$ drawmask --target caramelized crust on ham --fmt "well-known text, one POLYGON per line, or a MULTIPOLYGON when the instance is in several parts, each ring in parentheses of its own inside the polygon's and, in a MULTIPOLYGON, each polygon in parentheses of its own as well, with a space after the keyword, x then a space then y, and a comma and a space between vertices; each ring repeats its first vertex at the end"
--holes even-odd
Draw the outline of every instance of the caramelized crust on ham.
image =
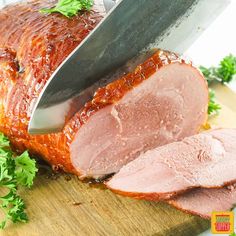
POLYGON ((207 85, 202 75, 191 63, 170 52, 158 50, 150 58, 140 65, 132 72, 98 90, 93 97, 66 125, 63 131, 56 134, 31 136, 26 132, 32 109, 39 94, 52 73, 73 49, 77 46, 102 18, 102 13, 99 13, 95 6, 93 11, 83 13, 69 20, 59 14, 43 15, 37 11, 43 7, 48 7, 44 1, 35 1, 8 7, 0 12, 0 68, 1 90, 0 131, 4 132, 11 140, 16 149, 21 152, 27 149, 33 154, 41 156, 52 165, 84 177, 99 177, 116 172, 125 164, 134 159, 141 153, 151 148, 182 139, 183 137, 195 134, 205 122, 207 117, 208 95, 207 85))
POLYGON ((138 158, 122 168, 107 184, 109 188, 120 194, 142 199, 153 200, 162 200, 169 199, 190 189, 199 187, 208 188, 219 188, 236 182, 236 174, 235 170, 236 162, 236 147, 235 143, 236 137, 236 129, 219 129, 206 132, 186 138, 179 142, 175 142, 149 151, 142 155, 138 158))
POLYGON ((70 132, 68 128, 66 132, 49 135, 31 136, 27 134, 27 129, 32 109, 40 93, 50 76, 61 63, 82 41, 89 33, 100 21, 104 14, 101 7, 94 5, 92 12, 84 12, 70 19, 56 13, 47 15, 40 13, 40 9, 53 6, 58 1, 42 1, 36 0, 8 6, 0 11, 0 88, 1 92, 0 105, 0 130, 8 136, 16 149, 21 152, 27 148, 33 154, 41 156, 46 159, 49 163, 58 167, 63 167, 66 171, 78 173, 71 164, 68 147, 70 141, 70 132))

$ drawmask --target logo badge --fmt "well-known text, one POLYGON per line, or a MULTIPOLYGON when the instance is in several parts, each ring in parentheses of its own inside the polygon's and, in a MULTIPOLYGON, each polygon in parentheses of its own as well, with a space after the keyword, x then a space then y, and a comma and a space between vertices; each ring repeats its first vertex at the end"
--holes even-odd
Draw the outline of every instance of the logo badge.
POLYGON ((213 234, 230 234, 234 232, 234 213, 232 212, 214 212, 212 213, 211 222, 211 230, 213 234))

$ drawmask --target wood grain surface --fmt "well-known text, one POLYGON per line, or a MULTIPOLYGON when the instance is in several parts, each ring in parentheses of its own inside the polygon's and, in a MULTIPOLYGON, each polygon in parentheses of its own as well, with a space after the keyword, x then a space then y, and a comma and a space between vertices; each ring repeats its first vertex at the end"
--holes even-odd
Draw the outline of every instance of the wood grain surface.
MULTIPOLYGON (((210 227, 209 221, 183 213, 164 203, 151 202, 126 198, 114 194, 108 190, 92 186, 88 183, 83 183, 74 176, 62 175, 50 176, 50 170, 44 173, 40 173, 36 179, 34 187, 29 190, 22 190, 21 195, 24 199, 27 205, 27 210, 30 220, 28 224, 8 224, 6 229, 0 232, 0 235, 9 236, 58 236, 62 235, 71 236, 77 235, 82 236, 98 235, 105 236, 124 236, 134 235, 155 236, 192 236, 197 235, 210 227)), ((217 97, 223 108, 219 115, 210 119, 210 124, 214 127, 235 127, 236 111, 235 103, 236 101, 236 95, 226 87, 219 85, 214 85, 217 92, 217 97)))

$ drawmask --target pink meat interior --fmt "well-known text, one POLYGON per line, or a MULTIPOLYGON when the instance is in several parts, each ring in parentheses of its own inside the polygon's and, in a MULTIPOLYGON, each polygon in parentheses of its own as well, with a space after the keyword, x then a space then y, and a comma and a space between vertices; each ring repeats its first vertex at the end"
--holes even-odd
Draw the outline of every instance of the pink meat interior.
POLYGON ((213 211, 219 212, 231 210, 234 206, 236 201, 236 190, 234 186, 229 186, 231 187, 226 188, 228 187, 217 189, 195 189, 182 195, 178 196, 174 199, 170 201, 169 202, 169 203, 182 210, 199 215, 206 218, 210 218, 213 211))
POLYGON ((145 193, 149 195, 154 194, 164 199, 172 194, 174 195, 178 192, 182 192, 194 187, 205 187, 207 188, 220 187, 236 181, 236 171, 235 173, 236 160, 235 156, 236 152, 235 142, 236 136, 236 129, 221 129, 217 130, 213 130, 186 138, 182 141, 169 144, 149 151, 142 155, 138 158, 122 168, 108 183, 108 186, 113 189, 122 192, 142 194, 145 196, 145 193))
POLYGON ((71 147, 71 156, 73 165, 82 173, 83 177, 93 176, 98 177, 119 171, 120 168, 147 150, 181 139, 186 136, 192 135, 198 132, 199 128, 204 122, 206 118, 208 95, 205 82, 200 74, 195 68, 183 63, 173 63, 161 68, 153 75, 130 91, 118 102, 102 109, 95 113, 80 129, 71 147))

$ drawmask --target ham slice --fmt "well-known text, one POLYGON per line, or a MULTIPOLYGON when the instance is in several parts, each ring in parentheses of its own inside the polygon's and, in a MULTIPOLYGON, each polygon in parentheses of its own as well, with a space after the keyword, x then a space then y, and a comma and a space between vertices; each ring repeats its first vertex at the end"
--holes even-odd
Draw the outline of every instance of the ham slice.
POLYGON ((155 54, 138 67, 132 72, 118 80, 97 91, 93 100, 86 105, 85 113, 93 113, 81 127, 70 148, 73 165, 85 176, 94 176, 99 177, 111 173, 117 172, 121 167, 137 157, 143 152, 153 148, 159 146, 175 141, 194 134, 198 132, 200 127, 206 120, 207 115, 208 97, 206 84, 202 76, 197 69, 173 53, 158 50, 155 54))
POLYGON ((194 189, 175 198, 168 201, 168 203, 181 210, 185 212, 201 216, 202 217, 208 219, 210 218, 213 211, 217 211, 222 212, 231 210, 235 206, 236 200, 236 188, 232 185, 230 186, 218 189, 204 189, 200 188, 198 189, 194 189))
POLYGON ((236 182, 236 129, 220 129, 213 130, 183 139, 182 141, 169 144, 149 151, 142 155, 138 158, 121 169, 107 184, 109 188, 118 193, 132 197, 153 200, 159 200, 168 199, 189 189, 198 187, 213 188, 218 188, 236 182))
POLYGON ((148 59, 132 71, 119 79, 98 90, 88 103, 69 120, 62 132, 56 134, 32 136, 26 132, 33 107, 39 95, 50 76, 71 51, 80 44, 83 40, 102 18, 103 14, 95 4, 92 11, 79 14, 70 20, 60 14, 40 14, 39 9, 52 6, 53 2, 41 1, 37 0, 7 7, 0 12, 0 75, 1 81, 0 88, 1 92, 0 105, 0 131, 7 135, 16 149, 21 152, 27 149, 33 154, 42 157, 56 168, 60 168, 67 172, 74 173, 82 177, 99 177, 119 171, 121 167, 149 149, 172 142, 197 133, 207 118, 208 94, 207 85, 202 75, 190 62, 183 59, 177 55, 166 51, 158 50, 148 59))

